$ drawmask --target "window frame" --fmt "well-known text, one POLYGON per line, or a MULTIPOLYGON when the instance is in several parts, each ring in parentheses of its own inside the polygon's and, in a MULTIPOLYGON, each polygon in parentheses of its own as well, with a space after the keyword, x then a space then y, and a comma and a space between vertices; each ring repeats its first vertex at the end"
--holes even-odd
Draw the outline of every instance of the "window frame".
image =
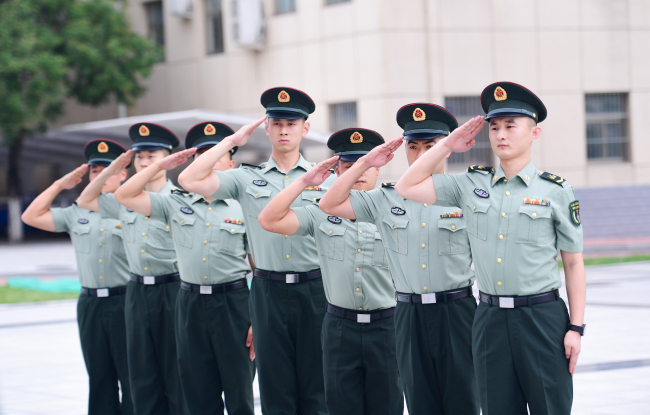
POLYGON ((331 132, 334 132, 342 130, 346 128, 353 128, 358 126, 358 105, 357 101, 346 101, 342 102, 337 102, 328 104, 329 126, 331 132), (350 106, 349 110, 351 115, 345 114, 351 118, 347 120, 339 119, 343 113, 338 111, 345 111, 344 105, 350 106))
POLYGON ((631 150, 629 96, 629 92, 609 92, 605 93, 584 93, 585 106, 585 138, 587 162, 591 164, 612 162, 627 163, 631 162, 631 150), (606 130, 613 127, 619 130, 618 136, 614 136, 606 130), (600 130, 596 136, 591 136, 590 132, 600 130), (593 110, 593 106, 600 107, 601 111, 593 110), (596 102, 600 98, 604 101, 596 102), (609 102, 603 100, 610 98, 609 102))

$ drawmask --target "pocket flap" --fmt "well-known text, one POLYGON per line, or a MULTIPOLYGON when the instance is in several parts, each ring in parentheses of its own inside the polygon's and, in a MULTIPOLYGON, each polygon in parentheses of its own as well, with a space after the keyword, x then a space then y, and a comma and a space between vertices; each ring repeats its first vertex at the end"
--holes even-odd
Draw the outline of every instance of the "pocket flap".
POLYGON ((90 232, 91 228, 90 226, 85 226, 81 227, 78 227, 74 232, 80 235, 86 234, 90 232))
POLYGON ((450 231, 455 232, 466 228, 466 222, 460 218, 443 218, 438 220, 438 228, 442 229, 446 229, 450 231))
POLYGON ((322 192, 312 191, 308 191, 310 192, 303 192, 301 195, 302 199, 314 202, 322 197, 324 193, 322 192))
POLYGON ((319 229, 327 235, 330 236, 341 236, 345 234, 346 229, 344 226, 340 225, 330 224, 327 222, 321 222, 319 226, 319 229))
POLYGON ((244 226, 230 223, 221 223, 220 225, 220 229, 228 232, 232 234, 240 234, 245 233, 245 228, 244 226))
POLYGON ((388 214, 383 217, 382 221, 388 225, 391 229, 399 229, 406 228, 408 224, 409 220, 410 219, 398 217, 395 215, 390 214, 389 216, 388 214))
POLYGON ((487 211, 490 207, 491 206, 489 202, 481 200, 473 200, 475 201, 468 202, 466 203, 470 211, 484 213, 488 212, 487 211))
POLYGON ((125 218, 124 222, 130 224, 136 221, 137 215, 135 214, 131 214, 125 218))
POLYGON ((120 229, 113 229, 112 231, 112 235, 113 234, 121 238, 122 238, 123 234, 121 233, 124 232, 120 229))
POLYGON ((174 216, 173 219, 177 223, 182 226, 187 226, 195 224, 196 218, 190 216, 186 217, 182 217, 174 216))
POLYGON ((530 205, 526 204, 519 207, 519 212, 527 215, 532 219, 538 219, 543 218, 547 219, 551 217, 552 213, 550 207, 538 205, 530 205))
POLYGON ((375 240, 382 240, 381 235, 380 233, 376 231, 375 234, 375 240))
POLYGON ((248 185, 245 192, 256 198, 268 197, 272 194, 272 189, 252 185, 248 185))
MULTIPOLYGON (((157 228, 164 231, 168 232, 169 230, 169 226, 165 223, 161 221, 155 220, 157 221, 153 221, 153 225, 157 228)), ((196 218, 191 218, 192 220, 192 224, 194 223, 195 219, 196 218)), ((189 219, 185 219, 185 223, 187 223, 189 219)))

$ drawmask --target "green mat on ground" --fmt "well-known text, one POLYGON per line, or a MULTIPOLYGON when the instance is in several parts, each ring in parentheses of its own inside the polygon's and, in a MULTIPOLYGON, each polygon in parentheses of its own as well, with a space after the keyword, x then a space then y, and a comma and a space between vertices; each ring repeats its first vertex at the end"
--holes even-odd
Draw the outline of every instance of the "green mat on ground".
POLYGON ((81 286, 77 278, 70 278, 42 279, 30 277, 12 277, 7 279, 8 286, 12 288, 21 288, 45 292, 62 293, 79 293, 81 286))

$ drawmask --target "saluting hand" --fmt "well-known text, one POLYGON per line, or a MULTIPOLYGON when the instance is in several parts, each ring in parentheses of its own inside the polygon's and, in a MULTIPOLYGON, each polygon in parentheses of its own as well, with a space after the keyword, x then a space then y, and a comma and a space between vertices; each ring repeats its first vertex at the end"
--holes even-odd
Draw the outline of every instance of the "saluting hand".
POLYGON ((164 170, 171 170, 185 163, 188 159, 190 157, 196 153, 197 149, 193 147, 188 149, 172 154, 166 157, 158 162, 159 167, 164 170))
POLYGON ((333 173, 329 170, 334 167, 339 159, 338 155, 317 164, 307 171, 301 178, 305 185, 306 186, 316 186, 321 184, 333 173))
POLYGON ((232 135, 228 137, 234 146, 241 146, 245 144, 254 131, 266 118, 265 116, 252 123, 242 126, 239 130, 232 135))
POLYGON ((394 156, 394 152, 400 147, 403 141, 403 137, 399 137, 379 146, 375 147, 367 154, 363 158, 365 163, 371 167, 381 167, 385 166, 388 162, 392 160, 394 156))
POLYGON ((447 147, 454 152, 465 152, 472 148, 475 144, 474 138, 482 128, 484 123, 484 119, 482 116, 478 116, 471 119, 461 126, 456 129, 446 138, 444 140, 447 147))
POLYGON ((84 175, 88 170, 88 164, 83 164, 71 172, 67 174, 58 180, 58 182, 63 189, 71 189, 81 182, 84 175))
POLYGON ((134 153, 132 150, 128 150, 121 154, 114 160, 111 163, 105 170, 109 175, 119 175, 128 165, 130 163, 134 153))

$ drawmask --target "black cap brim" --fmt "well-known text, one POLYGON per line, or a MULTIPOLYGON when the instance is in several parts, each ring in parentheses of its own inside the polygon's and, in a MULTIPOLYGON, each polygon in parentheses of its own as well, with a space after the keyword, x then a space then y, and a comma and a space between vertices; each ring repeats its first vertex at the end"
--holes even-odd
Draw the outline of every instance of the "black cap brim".
POLYGON ((403 136, 405 141, 416 140, 429 140, 444 136, 444 135, 437 132, 436 133, 430 132, 432 133, 418 133, 406 134, 403 136))
POLYGON ((92 160, 88 162, 87 161, 87 165, 92 166, 102 166, 106 167, 110 165, 110 162, 108 161, 92 160))
POLYGON ((308 118, 304 115, 299 113, 293 112, 270 111, 266 114, 268 118, 286 119, 290 120, 299 119, 306 119, 308 118))
POLYGON ((349 162, 354 162, 358 161, 361 157, 365 156, 367 154, 349 154, 345 155, 340 155, 339 158, 340 161, 349 162))
POLYGON ((168 146, 162 145, 158 146, 152 145, 142 145, 134 144, 132 148, 132 151, 137 152, 142 151, 146 151, 163 150, 161 149, 167 150, 171 152, 171 150, 168 146))

